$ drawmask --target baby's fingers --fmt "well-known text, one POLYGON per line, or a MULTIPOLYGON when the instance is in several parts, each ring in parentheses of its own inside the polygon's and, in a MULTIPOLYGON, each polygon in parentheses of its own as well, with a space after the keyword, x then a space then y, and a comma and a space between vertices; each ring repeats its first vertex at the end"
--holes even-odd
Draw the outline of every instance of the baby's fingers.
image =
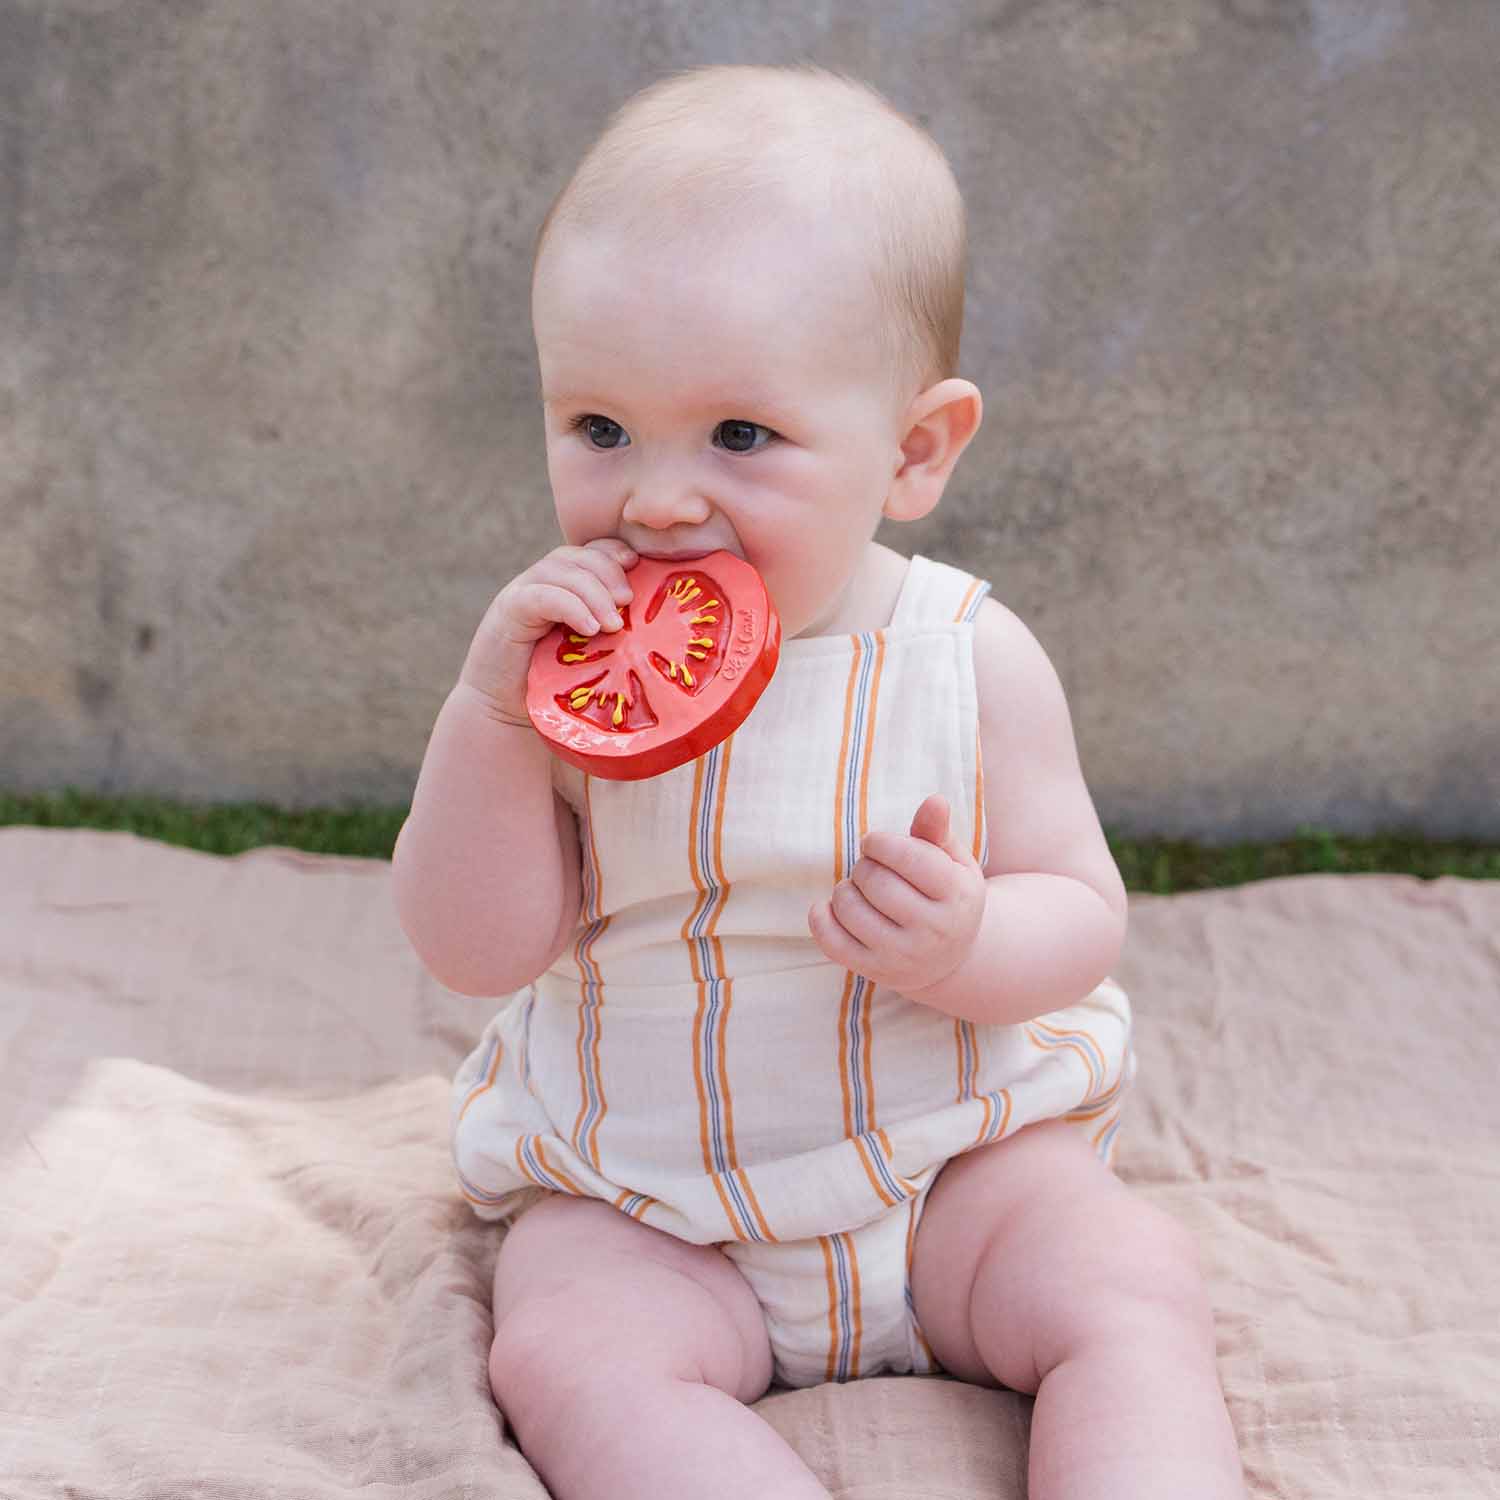
POLYGON ((557 583, 534 581, 520 586, 515 592, 512 616, 520 640, 537 640, 558 623, 585 637, 594 637, 600 633, 603 625, 594 612, 607 613, 610 608, 606 600, 592 590, 557 583))
POLYGON ((620 610, 634 595, 624 570, 627 559, 633 567, 634 551, 616 538, 604 538, 585 546, 561 546, 544 556, 516 581, 515 610, 524 633, 534 638, 555 623, 561 623, 586 636, 620 629, 623 623, 620 610), (559 603, 561 595, 569 596, 569 602, 559 603))
POLYGON ((879 831, 868 834, 861 845, 861 855, 893 871, 925 897, 940 901, 951 895, 958 865, 943 849, 925 840, 902 834, 879 831))
POLYGON ((867 948, 842 925, 834 914, 831 900, 815 902, 808 912, 809 931, 826 957, 839 964, 860 971, 872 956, 867 948))
POLYGON ((835 885, 830 900, 830 909, 839 926, 861 945, 869 949, 885 949, 900 943, 903 937, 901 926, 877 909, 851 880, 844 880, 835 885))
POLYGON ((635 566, 639 559, 633 548, 619 539, 611 537, 597 539, 583 547, 559 549, 553 556, 560 560, 572 562, 596 575, 608 590, 614 603, 621 605, 629 603, 634 595, 626 570, 635 566))
POLYGON ((850 873, 850 879, 873 908, 903 928, 917 928, 931 925, 939 917, 940 903, 924 894, 908 880, 889 867, 867 855, 858 860, 850 873))
POLYGON ((602 627, 606 631, 618 630, 623 622, 619 610, 629 599, 628 585, 613 586, 592 567, 565 557, 550 560, 550 566, 538 572, 537 582, 556 586, 573 593, 585 604, 594 623, 587 633, 593 633, 602 627), (617 587, 626 591, 622 598, 617 587))

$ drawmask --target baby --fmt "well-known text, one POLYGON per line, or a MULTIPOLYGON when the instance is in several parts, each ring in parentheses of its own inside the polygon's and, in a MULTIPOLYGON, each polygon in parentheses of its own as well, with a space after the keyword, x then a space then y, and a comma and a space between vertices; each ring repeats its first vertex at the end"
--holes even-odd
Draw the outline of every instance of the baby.
POLYGON ((1236 1445, 1216 1375, 1213 1324, 1189 1234, 1125 1188, 1108 1166, 1133 1065, 1128 999, 1109 976, 1125 937, 1126 897, 1083 781, 1059 679, 1030 631, 963 569, 876 544, 877 524, 930 514, 982 417, 979 389, 956 375, 964 290, 965 212, 950 169, 933 140, 863 83, 805 66, 698 68, 657 83, 619 110, 559 196, 540 232, 531 288, 551 486, 564 543, 507 582, 487 610, 434 728, 393 864, 403 929, 434 976, 461 994, 508 997, 454 1082, 453 1146, 461 1190, 481 1218, 510 1221, 496 1263, 489 1382, 522 1450, 558 1499, 827 1496, 801 1458, 749 1406, 768 1389, 886 1373, 934 1373, 1035 1394, 1029 1485, 1034 1499, 1243 1496, 1236 1445), (714 609, 710 553, 721 548, 754 565, 779 612, 784 637, 778 671, 739 730, 700 758, 646 781, 599 780, 553 757, 525 714, 532 645, 558 623, 607 645, 640 557, 675 559, 714 609))

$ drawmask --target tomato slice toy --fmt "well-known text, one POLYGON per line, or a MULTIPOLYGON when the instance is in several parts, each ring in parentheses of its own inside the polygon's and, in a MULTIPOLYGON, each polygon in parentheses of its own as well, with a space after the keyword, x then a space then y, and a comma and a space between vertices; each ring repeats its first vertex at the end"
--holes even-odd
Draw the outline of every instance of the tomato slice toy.
POLYGON ((621 609, 622 628, 585 637, 566 624, 557 625, 534 646, 528 673, 527 707, 530 720, 557 756, 597 777, 634 781, 658 775, 704 754, 732 734, 746 718, 774 674, 782 635, 778 616, 758 572, 734 554, 720 550, 692 560, 641 559, 626 573, 635 597, 621 609))

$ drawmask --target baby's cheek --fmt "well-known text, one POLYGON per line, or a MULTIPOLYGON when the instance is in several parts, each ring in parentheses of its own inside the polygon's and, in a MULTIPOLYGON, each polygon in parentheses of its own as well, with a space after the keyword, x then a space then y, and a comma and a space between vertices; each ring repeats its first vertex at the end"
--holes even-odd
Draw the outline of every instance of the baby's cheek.
POLYGON ((570 460, 562 460, 548 467, 555 506, 565 539, 572 545, 582 545, 599 537, 618 534, 620 506, 614 504, 614 491, 601 486, 596 478, 578 473, 580 465, 570 460))

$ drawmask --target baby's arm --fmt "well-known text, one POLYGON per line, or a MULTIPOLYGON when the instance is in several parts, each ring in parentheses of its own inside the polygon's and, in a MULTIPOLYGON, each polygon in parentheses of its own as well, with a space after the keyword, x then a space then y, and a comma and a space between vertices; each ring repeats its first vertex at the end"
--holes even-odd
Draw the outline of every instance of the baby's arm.
POLYGON ((559 547, 521 574, 495 597, 473 640, 460 677, 440 710, 393 857, 394 898, 402 927, 425 966, 440 982, 459 993, 488 996, 509 993, 530 982, 556 959, 577 924, 581 899, 579 834, 571 811, 551 787, 552 754, 525 714, 525 683, 531 648, 558 621, 590 635, 597 633, 594 614, 611 629, 612 601, 631 597, 623 569, 635 561, 632 551, 613 539, 578 547, 559 547))
POLYGON ((498 720, 481 694, 460 680, 444 702, 431 735, 407 819, 400 832, 393 858, 394 895, 402 927, 425 966, 444 986, 467 995, 501 995, 522 987, 552 964, 576 922, 580 901, 578 832, 571 812, 551 789, 551 755, 534 729, 498 720))
POLYGON ((1076 1003, 1108 975, 1122 950, 1127 920, 1127 897, 1082 774, 1066 698, 1055 668, 1026 624, 997 601, 986 599, 975 620, 974 649, 988 838, 985 915, 966 960, 943 982, 916 998, 943 1011, 977 1020, 1013 1023, 1076 1003))

